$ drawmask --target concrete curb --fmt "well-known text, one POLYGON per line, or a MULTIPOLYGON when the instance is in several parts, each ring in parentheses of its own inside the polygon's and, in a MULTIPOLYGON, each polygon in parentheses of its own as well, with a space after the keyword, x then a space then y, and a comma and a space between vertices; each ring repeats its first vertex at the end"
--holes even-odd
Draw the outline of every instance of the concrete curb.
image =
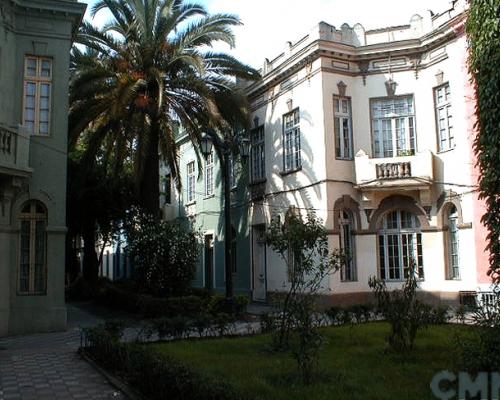
POLYGON ((120 379, 100 366, 89 357, 85 353, 81 348, 77 351, 83 360, 84 360, 90 365, 97 371, 107 379, 110 384, 121 392, 130 400, 148 400, 139 395, 135 390, 130 387, 120 379))

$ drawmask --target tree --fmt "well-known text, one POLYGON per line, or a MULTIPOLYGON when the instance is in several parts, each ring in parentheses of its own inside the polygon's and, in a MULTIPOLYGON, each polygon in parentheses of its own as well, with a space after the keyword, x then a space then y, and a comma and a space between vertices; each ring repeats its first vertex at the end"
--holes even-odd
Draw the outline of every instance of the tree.
POLYGON ((105 9, 111 13, 111 20, 100 29, 84 22, 75 42, 85 46, 85 52, 74 46, 72 53, 72 78, 70 84, 70 147, 83 138, 88 143, 86 160, 93 162, 98 151, 102 147, 116 154, 115 166, 118 170, 128 156, 133 160, 136 189, 141 207, 156 216, 159 210, 159 165, 160 155, 170 167, 174 178, 178 174, 176 138, 176 127, 182 126, 195 144, 199 144, 203 130, 210 127, 220 132, 227 132, 233 126, 248 125, 249 116, 247 98, 237 81, 258 79, 258 72, 226 54, 207 50, 218 40, 234 46, 234 37, 230 28, 241 23, 237 17, 227 14, 208 14, 202 5, 188 4, 181 0, 99 0, 92 9, 92 16, 105 9))
POLYGON ((477 155, 480 174, 479 187, 480 193, 479 197, 485 200, 487 211, 481 220, 489 230, 487 249, 490 253, 490 273, 495 283, 500 283, 500 171, 498 167, 500 163, 500 144, 499 137, 500 115, 500 69, 500 0, 482 0, 471 2, 467 24, 467 31, 469 38, 469 70, 473 77, 477 101, 476 105, 477 125, 479 131, 475 139, 474 148, 477 155))
POLYGON ((69 272, 73 279, 77 272, 75 267, 76 251, 75 247, 77 238, 81 237, 83 241, 83 277, 87 282, 92 284, 96 283, 98 276, 98 269, 104 248, 119 232, 119 224, 125 217, 126 210, 136 202, 132 185, 131 174, 124 171, 118 176, 112 176, 107 172, 106 164, 101 161, 95 164, 89 169, 82 165, 81 152, 73 152, 70 156, 68 162, 68 180, 67 213, 68 232, 67 237, 67 266, 71 268, 69 272), (101 242, 101 254, 96 253, 96 245, 99 238, 101 242))
POLYGON ((276 330, 273 335, 274 345, 277 349, 291 349, 293 355, 297 362, 302 379, 305 384, 311 384, 314 372, 323 338, 317 328, 318 322, 316 309, 317 297, 324 288, 325 279, 339 269, 345 261, 345 256, 338 250, 330 251, 327 232, 321 220, 316 217, 314 213, 309 213, 305 222, 299 214, 289 210, 284 226, 278 218, 273 220, 266 234, 266 241, 269 246, 280 255, 287 265, 289 285, 283 300, 280 304, 280 312, 278 316, 276 330))

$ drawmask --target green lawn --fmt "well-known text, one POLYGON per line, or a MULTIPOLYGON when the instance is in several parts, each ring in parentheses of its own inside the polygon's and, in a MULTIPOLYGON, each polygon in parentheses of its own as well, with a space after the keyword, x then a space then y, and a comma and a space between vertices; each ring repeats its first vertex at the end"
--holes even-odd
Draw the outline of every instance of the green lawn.
POLYGON ((418 335, 414 351, 406 357, 384 354, 385 343, 384 339, 390 327, 384 323, 371 323, 352 327, 345 326, 341 327, 324 328, 324 332, 328 341, 322 352, 320 363, 322 372, 321 377, 313 386, 305 387, 299 383, 296 373, 296 363, 289 355, 268 351, 269 336, 265 335, 241 338, 212 339, 192 341, 182 341, 152 345, 159 351, 181 360, 204 373, 224 377, 236 387, 256 395, 258 399, 286 400, 383 399, 435 399, 429 389, 429 384, 433 375, 442 369, 453 369, 454 363, 453 359, 454 333, 467 328, 451 325, 433 326, 418 335))

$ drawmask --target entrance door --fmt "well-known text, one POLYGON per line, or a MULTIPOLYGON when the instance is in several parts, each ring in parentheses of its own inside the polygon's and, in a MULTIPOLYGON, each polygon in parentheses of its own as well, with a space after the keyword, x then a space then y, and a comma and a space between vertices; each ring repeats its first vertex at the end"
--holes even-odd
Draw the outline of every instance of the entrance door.
POLYGON ((254 301, 266 301, 267 284, 266 281, 266 247, 264 237, 265 229, 265 225, 253 226, 252 238, 253 266, 253 293, 252 297, 254 301))
POLYGON ((213 235, 205 235, 204 252, 204 270, 205 284, 205 288, 210 290, 213 289, 213 267, 214 263, 213 260, 214 256, 213 241, 213 235))

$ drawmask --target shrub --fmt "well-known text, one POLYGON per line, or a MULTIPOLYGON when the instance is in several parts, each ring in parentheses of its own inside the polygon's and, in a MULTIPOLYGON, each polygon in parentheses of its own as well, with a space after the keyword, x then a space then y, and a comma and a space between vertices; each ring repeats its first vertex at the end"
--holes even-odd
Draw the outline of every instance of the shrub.
POLYGON ((391 330, 388 340, 388 344, 391 349, 399 353, 403 353, 412 349, 417 332, 425 327, 430 322, 430 307, 419 301, 416 297, 416 290, 418 285, 414 267, 412 266, 409 271, 408 276, 401 290, 388 291, 385 282, 373 277, 369 281, 369 285, 375 293, 378 304, 378 308, 384 318, 388 321, 391 326, 391 330))
POLYGON ((151 400, 162 400, 167 398, 171 400, 250 400, 251 398, 241 393, 223 379, 203 375, 193 370, 182 362, 158 353, 146 345, 131 343, 122 343, 102 326, 86 330, 86 344, 81 350, 104 368, 122 377, 143 396, 151 400))
POLYGON ((475 328, 467 333, 457 337, 457 347, 459 350, 459 369, 465 370, 474 373, 481 371, 495 372, 500 370, 500 359, 497 352, 500 348, 500 292, 496 292, 492 297, 491 301, 486 304, 478 304, 472 315, 472 322, 475 328))
POLYGON ((134 264, 138 280, 142 288, 154 296, 179 295, 187 293, 194 275, 199 251, 196 235, 181 228, 179 224, 159 220, 134 208, 129 214, 124 226, 127 238, 128 250, 134 264))

